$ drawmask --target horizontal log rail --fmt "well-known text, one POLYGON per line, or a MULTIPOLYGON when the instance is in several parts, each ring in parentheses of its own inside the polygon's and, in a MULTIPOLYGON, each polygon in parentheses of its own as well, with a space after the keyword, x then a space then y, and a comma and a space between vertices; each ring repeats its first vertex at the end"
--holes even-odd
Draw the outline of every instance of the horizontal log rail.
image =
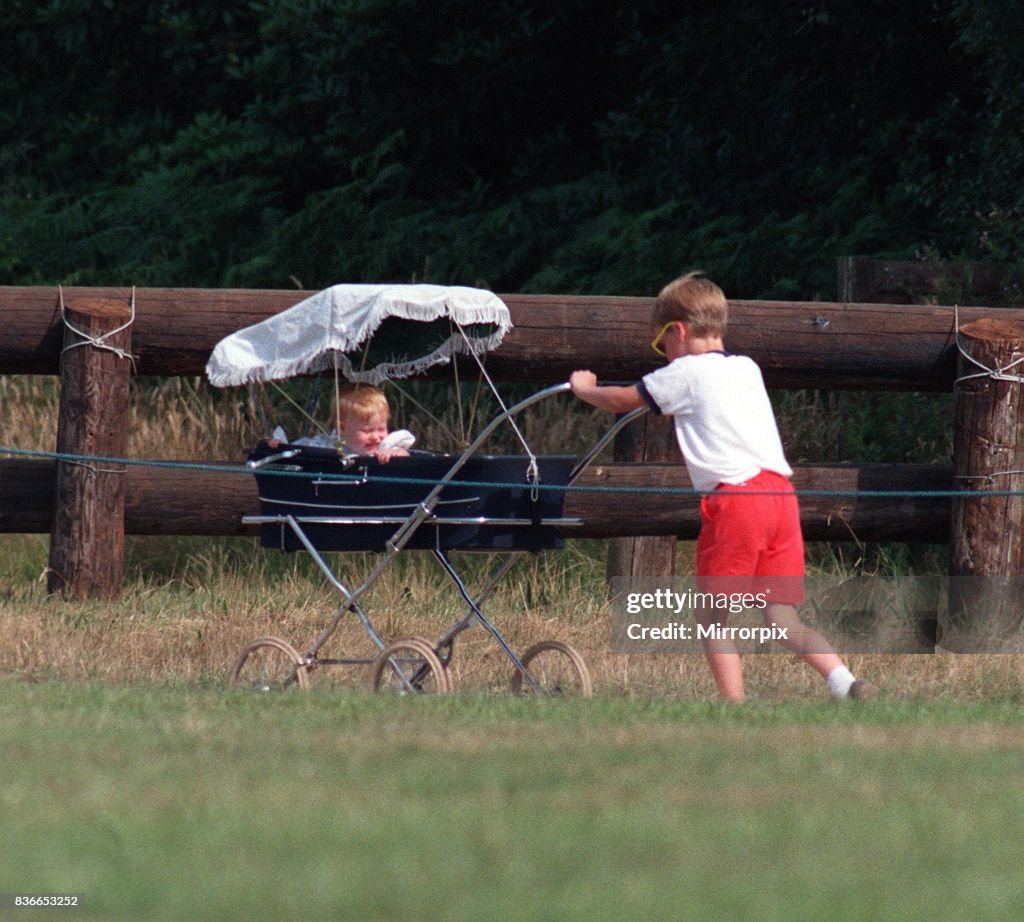
MULTIPOLYGON (((752 301, 732 300, 728 344, 732 350, 752 356, 761 366, 769 387, 951 391, 956 370, 955 309, 944 306, 752 301)), ((606 380, 634 380, 658 366, 660 360, 649 350, 651 298, 503 294, 516 327, 488 360, 488 371, 498 380, 544 383, 562 381, 576 368, 587 367, 606 380)), ((272 290, 154 289, 138 289, 132 339, 138 375, 201 375, 212 347, 224 336, 294 305, 309 292, 272 290)), ((5 333, 0 338, 0 374, 58 374, 62 334, 57 287, 0 287, 0 312, 5 333)), ((64 299, 129 298, 130 288, 65 288, 64 299)), ((960 308, 961 324, 992 314, 990 307, 960 308)), ((1024 310, 998 309, 1001 316, 1024 322, 1024 310)))
MULTIPOLYGON (((812 541, 893 541, 944 543, 948 539, 951 499, 913 494, 951 491, 953 487, 952 465, 870 464, 858 466, 803 466, 796 469, 793 482, 801 497, 802 522, 805 538, 812 541), (897 494, 883 497, 857 496, 863 491, 897 494)), ((570 490, 565 500, 565 515, 584 519, 584 525, 569 532, 570 537, 603 538, 620 536, 669 535, 693 539, 699 530, 699 502, 696 496, 678 492, 692 489, 681 463, 593 465, 578 482, 579 487, 602 487, 601 491, 570 490), (666 493, 649 492, 654 487, 666 493)), ((254 477, 205 469, 182 469, 154 466, 129 466, 125 474, 125 532, 137 535, 253 535, 256 530, 241 525, 241 516, 259 512, 254 477)), ((0 459, 0 533, 45 533, 51 529, 56 461, 29 459, 0 459)))
MULTIPOLYGON (((1002 323, 1024 325, 1024 309, 856 303, 845 303, 731 301, 727 344, 758 362, 769 387, 940 392, 953 390, 961 342, 971 323, 998 315, 1002 323)), ((132 300, 135 307, 130 333, 135 374, 147 376, 202 376, 211 350, 223 337, 287 309, 308 296, 309 292, 268 290, 140 289, 106 288, 0 287, 0 374, 62 374, 61 412, 76 413, 81 396, 106 385, 97 377, 76 386, 60 364, 66 328, 59 307, 132 300)), ((575 368, 589 368, 606 381, 635 380, 662 364, 649 348, 652 298, 598 296, 504 295, 515 327, 487 360, 489 374, 498 381, 525 381, 536 387, 564 380, 575 368)), ((962 482, 952 465, 866 464, 797 467, 792 481, 801 497, 802 529, 808 541, 946 543, 957 523, 953 484, 962 482)), ((640 552, 650 558, 654 542, 666 542, 666 557, 674 554, 673 537, 693 539, 700 529, 699 503, 681 464, 637 454, 590 468, 565 498, 565 514, 584 523, 568 534, 582 538, 644 538, 640 552)), ((104 476, 123 477, 123 526, 127 535, 253 536, 256 530, 242 525, 242 517, 259 511, 254 477, 225 462, 185 468, 164 462, 130 462, 121 474, 104 470, 104 476)), ((0 533, 55 533, 54 521, 64 503, 56 486, 60 457, 0 457, 0 533)), ((1006 516, 1004 533, 961 534, 974 553, 979 542, 1018 547, 1020 517, 1006 516)), ((120 455, 113 443, 93 449, 97 455, 120 455)), ((98 425, 96 413, 88 413, 82 430, 98 425)), ((987 430, 975 439, 982 445, 995 444, 987 430)), ((87 510, 76 521, 89 521, 94 514, 87 510)), ((958 433, 958 453, 968 439, 958 433)), ((93 557, 109 552, 101 542, 93 557)), ((992 575, 1008 570, 1001 561, 992 575)))

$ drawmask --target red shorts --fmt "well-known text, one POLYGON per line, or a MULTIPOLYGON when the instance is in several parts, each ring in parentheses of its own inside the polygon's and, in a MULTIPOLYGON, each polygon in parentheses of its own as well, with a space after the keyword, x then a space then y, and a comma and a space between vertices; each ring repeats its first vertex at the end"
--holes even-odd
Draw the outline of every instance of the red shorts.
POLYGON ((713 592, 765 594, 768 603, 799 604, 804 600, 804 549, 797 498, 789 479, 773 471, 763 471, 743 484, 720 484, 713 493, 702 498, 700 506, 702 524, 697 543, 697 583, 700 591, 713 592))

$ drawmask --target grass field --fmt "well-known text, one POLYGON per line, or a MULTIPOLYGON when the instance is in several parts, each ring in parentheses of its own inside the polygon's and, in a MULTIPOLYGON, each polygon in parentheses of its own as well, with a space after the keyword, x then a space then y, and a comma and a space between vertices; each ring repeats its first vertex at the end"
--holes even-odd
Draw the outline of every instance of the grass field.
POLYGON ((68 917, 107 919, 634 919, 661 918, 853 919, 1017 919, 1024 908, 1024 758, 1024 717, 1018 702, 890 701, 863 707, 804 701, 733 708, 706 701, 640 701, 605 695, 592 700, 533 700, 490 695, 397 699, 358 694, 260 695, 216 689, 10 681, 0 683, 0 736, 3 764, 0 891, 80 892, 84 907, 68 917))

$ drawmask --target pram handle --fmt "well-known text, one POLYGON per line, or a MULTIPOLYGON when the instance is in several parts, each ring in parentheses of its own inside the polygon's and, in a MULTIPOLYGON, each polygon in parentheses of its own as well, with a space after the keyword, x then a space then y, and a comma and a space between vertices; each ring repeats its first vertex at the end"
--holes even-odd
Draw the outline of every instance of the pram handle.
MULTIPOLYGON (((568 482, 572 485, 618 433, 627 425, 650 410, 646 405, 627 413, 617 419, 615 423, 576 465, 570 474, 568 482)), ((499 424, 530 406, 544 399, 557 394, 571 392, 571 384, 567 381, 545 388, 505 411, 490 424, 466 452, 462 460, 471 455, 499 424)), ((451 478, 462 463, 448 473, 451 478)))
MULTIPOLYGON (((568 482, 571 486, 599 455, 618 433, 626 426, 634 420, 648 412, 648 407, 642 406, 618 417, 615 423, 576 464, 569 476, 568 482)), ((637 382, 602 381, 597 382, 602 386, 628 386, 637 382)), ((550 390, 555 393, 562 389, 571 390, 571 384, 567 383, 550 390)))
POLYGON ((619 417, 614 424, 577 463, 570 474, 568 482, 571 486, 594 460, 623 428, 636 419, 649 411, 648 407, 644 406, 633 410, 619 417))

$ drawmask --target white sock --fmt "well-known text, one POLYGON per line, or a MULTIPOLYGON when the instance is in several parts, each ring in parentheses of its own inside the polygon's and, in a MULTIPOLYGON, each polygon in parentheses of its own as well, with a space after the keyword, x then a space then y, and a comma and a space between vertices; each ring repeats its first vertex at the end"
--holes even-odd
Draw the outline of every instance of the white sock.
POLYGON ((847 697, 850 688, 855 680, 854 676, 846 666, 838 666, 830 672, 827 678, 827 682, 830 693, 837 698, 843 698, 847 697))

